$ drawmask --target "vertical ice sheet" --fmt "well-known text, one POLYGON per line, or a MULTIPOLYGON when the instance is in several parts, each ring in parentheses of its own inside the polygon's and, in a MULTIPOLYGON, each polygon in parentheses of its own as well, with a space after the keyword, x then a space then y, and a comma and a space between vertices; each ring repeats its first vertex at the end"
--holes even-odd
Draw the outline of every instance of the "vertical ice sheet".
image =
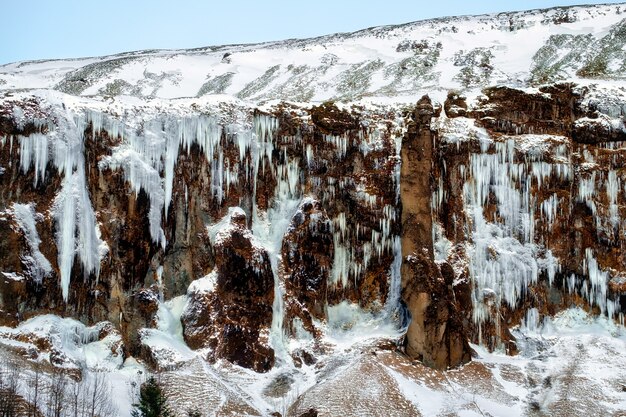
MULTIPOLYGON (((514 139, 505 137, 503 141, 495 142, 470 156, 470 172, 464 187, 464 197, 472 228, 472 242, 469 267, 474 286, 472 295, 474 322, 480 326, 484 321, 494 321, 497 327, 499 319, 491 316, 490 304, 494 303, 497 310, 503 303, 514 309, 523 296, 528 286, 536 283, 540 273, 545 273, 549 285, 553 285, 557 273, 560 269, 559 261, 550 250, 546 250, 541 239, 535 236, 535 220, 537 213, 549 231, 563 210, 569 209, 552 189, 551 181, 572 182, 574 178, 571 150, 566 144, 554 144, 552 137, 521 135, 514 139), (551 191, 547 198, 540 199, 547 189, 551 191), (550 163, 543 160, 545 154, 551 157, 550 163), (494 203, 496 210, 485 210, 494 203), (534 146, 528 147, 528 139, 534 146)), ((620 221, 617 203, 621 185, 616 171, 610 169, 606 175, 595 169, 595 156, 584 146, 580 153, 584 160, 584 169, 579 170, 578 187, 574 189, 576 201, 584 203, 591 211, 599 230, 606 230, 609 235, 620 221), (602 180, 606 191, 608 214, 605 219, 600 213, 597 201, 601 198, 602 180)), ((607 271, 601 271, 591 251, 588 247, 585 254, 584 277, 571 276, 564 281, 569 293, 578 293, 603 313, 612 317, 617 308, 617 301, 608 298, 607 283, 610 277, 607 271)))
MULTIPOLYGON (((499 319, 491 317, 489 304, 494 301, 497 309, 503 303, 514 309, 530 285, 537 283, 540 273, 545 272, 552 281, 559 267, 558 260, 549 252, 544 252, 535 240, 535 213, 539 211, 547 220, 550 227, 554 218, 558 201, 553 195, 538 207, 532 188, 532 180, 539 189, 555 174, 550 166, 541 160, 542 154, 538 153, 527 159, 518 158, 515 140, 507 137, 503 142, 493 142, 491 153, 487 145, 481 152, 470 155, 470 174, 464 186, 464 199, 471 220, 473 245, 470 249, 469 271, 475 287, 472 293, 474 323, 479 325, 484 322, 499 319), (487 218, 484 213, 491 194, 495 199, 497 215, 487 218)), ((555 172, 559 179, 565 179, 572 168, 566 168, 555 172)))
POLYGON ((46 168, 48 163, 49 151, 48 136, 40 133, 34 133, 28 136, 19 135, 18 140, 20 144, 20 165, 23 173, 27 173, 32 166, 35 171, 34 184, 36 186, 40 180, 44 181, 46 168))
MULTIPOLYGON (((69 295, 69 285, 75 258, 78 255, 85 276, 93 274, 98 278, 101 260, 108 250, 106 243, 100 239, 100 232, 87 188, 84 152, 84 133, 89 117, 84 111, 77 114, 65 109, 65 105, 52 106, 50 120, 55 120, 55 124, 36 119, 32 121, 39 132, 46 126, 46 134, 34 133, 28 136, 19 136, 20 148, 20 164, 23 172, 27 172, 33 166, 35 171, 34 185, 45 178, 46 166, 51 162, 58 172, 63 175, 61 189, 55 197, 51 210, 51 214, 55 220, 59 270, 63 297, 66 302, 69 295)), ((50 264, 38 251, 38 238, 32 217, 26 208, 18 205, 16 208, 30 242, 31 251, 38 260, 35 278, 39 280, 50 270, 50 264)))
POLYGON ((35 212, 34 203, 22 204, 14 203, 11 208, 11 212, 18 226, 25 236, 31 254, 22 256, 22 260, 26 265, 29 271, 31 278, 37 283, 41 283, 44 277, 52 273, 52 266, 46 257, 41 253, 39 248, 41 241, 36 228, 36 222, 44 217, 35 212))
POLYGON ((588 275, 590 285, 584 285, 582 291, 583 295, 591 304, 597 306, 602 314, 608 313, 608 317, 612 317, 616 310, 616 304, 614 301, 607 299, 608 283, 611 277, 609 272, 601 270, 591 248, 586 248, 585 253, 585 271, 588 275))
POLYGON ((606 187, 606 191, 609 202, 609 211, 610 223, 613 228, 616 228, 619 224, 620 220, 619 215, 619 207, 617 203, 618 199, 618 195, 620 188, 620 180, 615 170, 611 169, 607 174, 606 187))
POLYGON ((58 170, 64 174, 61 190, 55 198, 52 209, 52 213, 55 218, 59 265, 63 298, 67 301, 69 294, 69 285, 75 256, 78 255, 85 277, 93 273, 97 280, 100 270, 100 261, 108 251, 108 247, 101 237, 87 187, 87 178, 85 170, 84 147, 84 133, 87 122, 86 115, 82 113, 75 116, 68 114, 58 127, 60 137, 64 139, 55 141, 54 163, 58 170))
POLYGON ((302 199, 302 193, 300 182, 299 158, 292 159, 287 156, 286 148, 282 149, 282 164, 272 160, 274 145, 274 135, 278 125, 276 119, 263 115, 257 115, 254 120, 256 139, 252 150, 253 158, 254 192, 252 224, 252 231, 256 239, 268 252, 274 277, 274 296, 272 321, 270 333, 270 341, 278 359, 284 363, 289 361, 289 356, 286 349, 284 329, 284 282, 282 282, 282 241, 294 215, 297 211, 302 199), (258 175, 264 172, 266 163, 273 172, 277 183, 267 212, 260 212, 256 203, 256 187, 258 175))

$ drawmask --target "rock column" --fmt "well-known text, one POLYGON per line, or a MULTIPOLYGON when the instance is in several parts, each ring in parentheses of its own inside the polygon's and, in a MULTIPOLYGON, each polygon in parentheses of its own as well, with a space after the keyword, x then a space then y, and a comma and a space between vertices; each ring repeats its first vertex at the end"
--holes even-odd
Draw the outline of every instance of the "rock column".
POLYGON ((446 280, 441 268, 434 262, 432 232, 431 198, 432 194, 431 185, 434 134, 430 128, 430 122, 435 113, 430 99, 425 95, 417 104, 406 135, 403 139, 401 154, 402 161, 401 174, 402 229, 402 297, 412 315, 412 319, 406 335, 406 351, 408 355, 419 359, 428 366, 440 369, 457 366, 470 360, 470 350, 455 304, 452 282, 454 274, 446 273, 446 280))

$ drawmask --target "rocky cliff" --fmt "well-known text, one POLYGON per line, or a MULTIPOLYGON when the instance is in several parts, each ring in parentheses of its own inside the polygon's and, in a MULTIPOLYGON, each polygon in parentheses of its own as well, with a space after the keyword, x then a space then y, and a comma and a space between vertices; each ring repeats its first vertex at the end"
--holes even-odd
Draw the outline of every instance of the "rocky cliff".
POLYGON ((276 349, 285 350, 285 341, 301 331, 319 339, 325 326, 351 326, 355 316, 400 322, 398 261, 400 256, 399 152, 403 131, 400 114, 363 114, 364 110, 341 110, 331 103, 307 109, 278 106, 267 113, 245 108, 179 108, 179 115, 154 109, 128 124, 113 114, 84 107, 62 110, 39 96, 23 108, 24 101, 5 101, 3 163, 8 169, 2 173, 6 254, 1 261, 6 280, 2 306, 4 323, 14 326, 23 319, 42 313, 70 315, 86 322, 112 321, 123 333, 128 356, 141 354, 141 327, 153 327, 160 303, 185 294, 190 298, 182 317, 185 340, 191 348, 210 348, 212 357, 223 357, 260 371, 273 367, 276 349), (29 120, 29 112, 43 112, 41 119, 29 120), (14 114, 24 114, 24 120, 16 120, 14 114))
MULTIPOLYGON (((502 15, 417 24, 297 43, 301 51, 377 37, 418 58, 402 67, 417 77, 398 100, 291 102, 294 77, 279 87, 270 82, 281 68, 241 90, 265 99, 278 90, 281 101, 244 101, 221 95, 166 99, 93 90, 111 75, 89 64, 67 74, 54 88, 22 91, 14 88, 33 74, 8 66, 0 76, 16 82, 0 91, 0 333, 3 347, 32 360, 45 357, 56 366, 85 365, 27 324, 45 314, 79 320, 84 327, 72 327, 87 343, 102 342, 116 361, 136 357, 150 369, 163 372, 184 368, 200 358, 204 366, 249 368, 258 373, 289 369, 263 391, 264 398, 285 398, 297 374, 332 356, 339 346, 373 336, 396 342, 383 347, 442 370, 468 363, 475 354, 469 344, 514 354, 526 346, 511 330, 517 326, 535 329, 550 317, 574 307, 623 325, 626 308, 626 258, 622 255, 626 228, 626 89, 616 65, 624 65, 623 53, 612 47, 621 37, 620 5, 509 14, 511 37, 529 30, 579 30, 590 23, 597 26, 590 35, 607 53, 601 58, 588 49, 575 51, 588 61, 557 61, 549 53, 555 34, 536 53, 523 80, 492 86, 493 75, 480 78, 474 72, 495 74, 498 49, 464 59, 457 77, 448 85, 410 67, 427 65, 421 56, 451 45, 408 41, 417 34, 453 27, 503 36, 499 27, 488 32, 487 23, 502 20, 502 15)), ((351 79, 333 86, 353 100, 385 90, 369 91, 378 71, 387 72, 395 66, 381 58, 379 67, 362 64, 351 79)), ((119 62, 128 66, 147 59, 144 76, 160 55, 134 56, 119 62)), ((200 56, 208 59, 219 53, 225 67, 237 57, 220 49, 200 56)), ((237 51, 246 54, 271 53, 273 45, 237 51)), ((399 76, 389 97, 399 95, 406 80, 399 76)), ((60 76, 50 63, 23 63, 25 68, 41 65, 60 76)), ((434 67, 448 64, 445 56, 436 54, 434 67)), ((280 45, 300 59, 293 44, 280 45)), ((570 45, 582 35, 563 35, 570 45)))
POLYGON ((160 302, 187 294, 190 300, 182 317, 186 342, 193 348, 211 347, 211 357, 224 357, 260 370, 273 366, 276 348, 301 331, 318 338, 326 327, 353 325, 345 313, 375 317, 402 325, 405 307, 412 316, 407 335, 407 352, 439 368, 468 361, 467 338, 493 346, 511 341, 507 329, 530 313, 551 314, 578 302, 616 319, 623 317, 620 300, 623 288, 621 177, 623 121, 608 104, 590 101, 591 90, 570 84, 557 84, 533 91, 492 88, 470 109, 455 92, 445 102, 450 117, 425 96, 414 107, 369 109, 325 104, 308 108, 280 105, 266 109, 177 107, 179 112, 126 108, 126 120, 109 110, 93 109, 89 100, 61 105, 42 95, 8 96, 4 101, 2 161, 3 241, 3 322, 11 327, 33 315, 48 313, 72 316, 88 322, 110 321, 123 333, 128 356, 141 352, 140 328, 153 326, 160 302), (452 99, 468 110, 462 117, 450 111, 452 99))

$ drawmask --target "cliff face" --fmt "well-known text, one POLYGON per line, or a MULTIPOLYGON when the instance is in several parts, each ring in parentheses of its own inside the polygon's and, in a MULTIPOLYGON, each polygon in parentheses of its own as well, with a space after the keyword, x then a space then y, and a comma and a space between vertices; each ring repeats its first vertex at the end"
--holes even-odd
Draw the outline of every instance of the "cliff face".
MULTIPOLYGON (((532 322, 572 305, 586 305, 595 312, 623 321, 623 259, 620 248, 622 244, 623 191, 621 175, 623 156, 622 142, 616 139, 623 136, 623 105, 597 102, 597 93, 568 84, 558 84, 529 93, 503 88, 487 89, 485 98, 468 114, 476 120, 462 118, 450 119, 439 125, 443 129, 435 171, 440 185, 433 195, 433 212, 437 230, 435 246, 440 248, 438 255, 468 272, 472 286, 472 339, 494 347, 502 343, 513 342, 508 331, 512 324, 525 320, 532 322)), ((515 342, 508 345, 515 352, 515 342)))
POLYGON ((319 340, 328 328, 350 328, 363 319, 399 325, 399 269, 393 266, 400 258, 399 154, 404 126, 396 111, 366 114, 363 110, 342 110, 331 104, 305 109, 279 106, 264 114, 244 108, 181 108, 181 115, 156 110, 132 120, 84 106, 65 109, 34 98, 30 101, 6 99, 3 112, 2 181, 3 227, 7 235, 1 269, 5 274, 2 303, 3 323, 12 326, 32 316, 47 313, 72 316, 87 322, 111 321, 123 334, 127 355, 143 356, 160 366, 140 329, 158 326, 160 304, 183 295, 189 299, 181 317, 185 341, 192 349, 209 349, 207 360, 223 358, 259 371, 268 371, 276 361, 294 360, 286 347, 287 340, 306 334, 319 340))
POLYGON ((326 334, 361 326, 363 322, 385 323, 400 332, 407 323, 406 353, 433 367, 447 368, 470 360, 468 341, 517 350, 509 328, 578 304, 617 320, 623 320, 624 259, 621 253, 623 208, 622 169, 623 104, 597 100, 598 91, 564 83, 531 92, 506 88, 487 89, 483 97, 469 108, 460 94, 450 93, 443 110, 426 96, 414 106, 369 108, 323 105, 305 108, 280 104, 263 112, 242 107, 183 106, 173 110, 127 106, 122 113, 90 101, 55 103, 42 96, 5 97, 2 108, 1 185, 2 220, 2 322, 9 326, 43 313, 74 317, 87 323, 110 322, 122 335, 125 354, 142 357, 159 367, 173 366, 151 347, 151 328, 161 328, 164 301, 186 297, 180 315, 185 343, 211 361, 221 358, 262 372, 289 361, 311 360, 325 349, 322 342, 304 350, 290 348, 290 341, 311 338, 321 342, 326 334))

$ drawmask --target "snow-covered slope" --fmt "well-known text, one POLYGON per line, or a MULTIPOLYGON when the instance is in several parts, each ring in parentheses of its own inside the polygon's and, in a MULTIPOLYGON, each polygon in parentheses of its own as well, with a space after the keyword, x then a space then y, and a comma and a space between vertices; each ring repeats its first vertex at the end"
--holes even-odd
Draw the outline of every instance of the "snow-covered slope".
POLYGON ((140 51, 95 58, 23 62, 0 66, 0 89, 53 88, 70 94, 113 96, 123 94, 144 97, 177 98, 222 93, 257 102, 270 99, 298 101, 319 101, 331 99, 351 100, 366 97, 398 97, 415 96, 421 92, 434 93, 452 88, 471 89, 491 84, 526 85, 565 79, 597 78, 624 79, 626 72, 626 13, 626 4, 615 4, 436 19, 395 26, 382 26, 347 34, 338 34, 303 40, 290 40, 252 45, 235 45, 182 50, 162 50, 140 51))
POLYGON ((520 354, 514 357, 490 353, 477 346, 478 358, 461 369, 445 372, 431 370, 420 364, 411 363, 395 352, 380 352, 375 356, 367 351, 341 358, 340 363, 333 372, 320 378, 319 383, 301 396, 293 406, 289 415, 299 415, 311 408, 317 408, 319 415, 408 416, 574 416, 594 415, 622 416, 626 407, 623 381, 626 374, 624 356, 617 353, 624 351, 624 331, 603 319, 593 319, 580 309, 570 309, 530 329, 526 325, 513 329, 522 347, 520 354))

